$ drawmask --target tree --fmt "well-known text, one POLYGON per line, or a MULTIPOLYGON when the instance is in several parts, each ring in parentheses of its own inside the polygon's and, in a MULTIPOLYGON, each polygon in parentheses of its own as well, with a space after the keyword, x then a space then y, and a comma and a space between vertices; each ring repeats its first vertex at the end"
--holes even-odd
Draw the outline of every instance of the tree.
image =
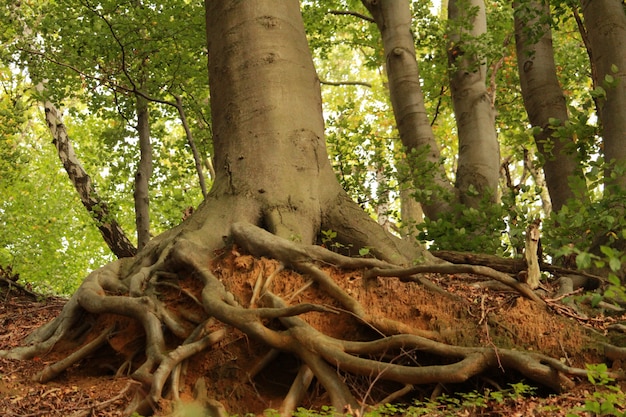
MULTIPOLYGON (((591 50, 591 60, 595 69, 595 76, 594 83, 597 88, 601 88, 599 111, 598 115, 602 123, 603 142, 606 162, 621 165, 626 162, 626 51, 624 47, 624 41, 626 34, 626 13, 621 2, 614 0, 592 2, 588 1, 581 1, 586 30, 591 50)), ((613 182, 621 188, 626 188, 626 176, 621 168, 613 176, 609 172, 606 179, 613 178, 608 182, 613 182)))
MULTIPOLYGON (((273 349, 292 354, 302 362, 302 374, 313 374, 325 389, 336 409, 360 406, 337 370, 405 384, 448 382, 460 382, 492 368, 506 367, 558 390, 573 383, 567 375, 586 375, 584 370, 567 367, 558 360, 537 353, 487 347, 457 346, 441 342, 436 332, 408 327, 400 321, 373 315, 347 291, 337 285, 316 262, 354 268, 376 268, 362 277, 367 282, 378 276, 406 277, 421 272, 483 272, 517 289, 540 306, 546 304, 522 284, 493 270, 441 265, 421 247, 390 235, 343 192, 330 166, 324 143, 324 133, 319 85, 308 48, 298 1, 264 0, 252 2, 209 0, 205 2, 216 176, 211 190, 204 202, 185 222, 152 239, 134 258, 122 258, 90 273, 56 319, 30 334, 26 345, 0 355, 12 358, 28 359, 49 351, 57 342, 74 343, 75 352, 46 367, 36 378, 44 382, 97 351, 110 340, 112 345, 130 318, 138 323, 145 336, 138 349, 132 348, 123 359, 123 367, 132 361, 133 377, 143 384, 128 411, 150 412, 166 392, 176 399, 181 378, 180 365, 184 360, 222 340, 229 332, 237 331, 273 349), (333 313, 332 309, 318 304, 290 303, 272 293, 272 278, 261 277, 255 286, 261 290, 246 308, 228 289, 228 277, 219 278, 210 268, 216 252, 228 241, 254 255, 273 257, 294 270, 309 276, 368 330, 377 329, 376 335, 364 341, 345 340, 324 335, 296 316, 308 312, 333 313), (323 230, 332 230, 340 242, 360 248, 368 247, 375 258, 352 259, 313 245, 323 230), (384 358, 390 352, 410 350, 433 356, 434 364, 423 366, 404 365, 384 358), (176 289, 175 303, 159 295, 170 286, 176 289), (424 265, 406 269, 395 269, 397 265, 419 261, 424 265), (195 293, 181 287, 184 280, 194 282, 195 293)), ((418 282, 435 287, 428 280, 417 278, 418 282)))
POLYGON ((487 71, 486 64, 478 49, 477 41, 480 36, 484 36, 487 32, 486 14, 484 1, 464 1, 450 0, 448 4, 448 17, 453 26, 450 31, 450 43, 448 55, 451 68, 450 81, 452 98, 457 124, 459 140, 458 164, 456 186, 459 190, 461 202, 476 209, 480 200, 486 198, 490 201, 496 201, 500 166, 500 151, 495 129, 495 110, 487 92, 487 71))
POLYGON ((581 177, 582 173, 577 163, 575 153, 575 145, 572 137, 559 138, 556 131, 557 125, 567 122, 569 118, 565 98, 557 78, 550 24, 550 7, 548 2, 537 1, 515 3, 515 27, 517 56, 522 94, 530 123, 536 128, 535 143, 542 156, 545 175, 553 209, 557 211, 571 198, 575 197, 574 191, 570 186, 569 178, 575 175, 581 177))
POLYGON ((139 247, 143 247, 150 238, 152 228, 150 202, 154 197, 153 171, 158 173, 160 167, 154 144, 162 143, 164 134, 158 123, 173 116, 169 114, 174 109, 183 126, 187 142, 191 149, 202 192, 206 194, 206 189, 201 156, 196 147, 192 130, 186 114, 201 114, 191 105, 197 93, 196 86, 198 82, 206 84, 206 74, 198 69, 198 60, 182 53, 184 46, 196 39, 201 25, 195 3, 190 4, 176 17, 173 12, 181 9, 180 4, 155 7, 136 7, 136 2, 104 2, 97 5, 79 0, 52 5, 45 14, 40 14, 36 3, 29 4, 26 12, 9 18, 23 26, 23 33, 12 40, 23 60, 27 61, 31 80, 40 86, 42 101, 60 104, 65 100, 77 99, 85 102, 91 114, 107 119, 119 118, 114 147, 128 146, 128 136, 138 138, 139 158, 125 162, 126 169, 134 169, 135 228, 139 247), (185 19, 190 30, 181 34, 178 19, 185 19), (69 21, 66 25, 58 25, 58 15, 69 21), (54 47, 44 39, 58 39, 54 47), (150 114, 150 107, 160 110, 150 114))
POLYGON ((135 256, 137 250, 126 235, 119 224, 109 212, 106 203, 102 201, 94 189, 91 178, 85 171, 76 155, 58 111, 49 101, 45 107, 46 121, 54 140, 59 156, 87 211, 93 215, 102 236, 107 245, 118 258, 135 256))
MULTIPOLYGON (((389 82, 390 96, 401 140, 407 154, 408 163, 412 172, 418 173, 434 183, 430 186, 438 191, 432 195, 430 200, 420 201, 427 216, 434 219, 451 210, 449 202, 457 197, 448 180, 442 165, 440 151, 427 116, 420 80, 419 69, 415 54, 414 40, 410 29, 412 19, 408 1, 388 2, 363 1, 373 17, 381 33, 385 54, 385 61, 389 82), (424 175, 425 167, 431 167, 432 175, 424 175)), ((419 189, 426 187, 422 182, 416 181, 414 186, 419 189)))

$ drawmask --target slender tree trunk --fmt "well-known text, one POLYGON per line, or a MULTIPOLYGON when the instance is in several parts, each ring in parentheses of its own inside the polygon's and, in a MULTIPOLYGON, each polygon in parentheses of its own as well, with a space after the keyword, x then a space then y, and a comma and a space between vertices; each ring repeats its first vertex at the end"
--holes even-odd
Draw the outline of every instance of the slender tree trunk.
POLYGON ((575 198, 574 192, 570 187, 568 178, 575 175, 582 177, 582 173, 576 161, 572 137, 562 138, 554 137, 555 128, 549 122, 550 118, 557 119, 562 123, 568 120, 566 101, 556 75, 556 69, 550 24, 550 6, 546 0, 527 0, 514 3, 516 45, 521 89, 525 107, 532 126, 541 128, 540 132, 534 135, 536 145, 543 158, 543 167, 553 209, 558 212, 569 198, 575 198), (538 32, 541 36, 537 37, 538 32))
POLYGON ((443 194, 454 195, 454 191, 447 177, 440 160, 440 153, 426 112, 423 94, 421 89, 419 71, 411 28, 411 14, 408 0, 381 1, 363 0, 363 4, 369 9, 381 33, 386 60, 386 66, 389 82, 390 96, 396 122, 402 143, 407 153, 407 161, 414 177, 415 188, 420 189, 426 187, 438 189, 429 201, 421 201, 424 212, 428 217, 434 219, 450 209, 448 202, 442 198, 443 194))
POLYGON ((80 197, 82 203, 93 218, 105 242, 112 252, 119 258, 131 257, 135 255, 137 251, 121 227, 109 212, 106 203, 102 201, 94 189, 91 179, 76 156, 65 126, 57 109, 52 103, 46 101, 45 106, 46 121, 53 138, 53 142, 57 148, 58 154, 68 175, 80 197))
MULTIPOLYGON (((591 58, 595 64, 597 73, 596 85, 603 88, 606 92, 606 97, 599 101, 599 117, 602 124, 602 133, 604 145, 604 155, 607 162, 615 161, 621 164, 626 164, 626 14, 623 2, 619 0, 580 0, 586 29, 591 48, 591 58)), ((615 179, 615 184, 626 190, 626 174, 620 174, 615 179)))
POLYGON ((465 54, 465 42, 474 42, 475 38, 487 31, 484 0, 461 1, 457 0, 448 0, 448 17, 454 29, 449 34, 451 44, 449 48, 450 80, 452 99, 457 125, 459 146, 456 186, 460 193, 460 202, 471 207, 477 207, 481 199, 487 197, 492 201, 496 201, 499 177, 500 159, 499 147, 495 127, 495 111, 491 103, 486 87, 486 66, 481 57, 465 54))
POLYGON ((149 189, 149 181, 152 174, 152 151, 150 135, 150 125, 148 104, 148 100, 141 96, 136 94, 137 127, 140 149, 140 159, 135 176, 135 188, 134 193, 137 236, 137 245, 139 249, 145 247, 151 237, 150 232, 149 189))
POLYGON ((196 146, 194 141, 193 136, 188 124, 185 111, 182 102, 182 98, 179 96, 175 96, 176 103, 175 106, 179 114, 180 119, 186 134, 187 141, 191 149, 197 174, 199 179, 199 183, 203 197, 206 197, 207 193, 207 188, 205 178, 202 167, 202 159, 196 146))

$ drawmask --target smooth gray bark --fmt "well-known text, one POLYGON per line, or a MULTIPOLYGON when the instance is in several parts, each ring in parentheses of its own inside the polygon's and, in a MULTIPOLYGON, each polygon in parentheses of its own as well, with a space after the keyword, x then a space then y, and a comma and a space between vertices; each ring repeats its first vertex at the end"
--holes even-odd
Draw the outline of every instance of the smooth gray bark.
POLYGON ((373 16, 382 36, 386 67, 389 83, 390 97, 397 126, 402 143, 407 153, 407 161, 414 178, 414 186, 418 189, 426 186, 437 190, 429 201, 421 201, 424 212, 429 218, 433 219, 450 210, 449 203, 442 197, 445 193, 453 197, 455 193, 440 161, 440 152, 427 115, 420 80, 419 70, 411 28, 412 19, 409 2, 405 0, 383 1, 362 0, 364 4, 373 16), (434 183, 427 185, 423 177, 434 183))
MULTIPOLYGON (((626 15, 623 2, 619 0, 581 0, 584 21, 591 49, 591 59, 595 65, 597 77, 595 85, 604 88, 607 96, 599 101, 599 116, 602 126, 605 160, 609 162, 614 161, 626 165, 626 15)), ((615 184, 626 189, 626 173, 615 177, 615 184)))
MULTIPOLYGON (((358 249, 367 246, 380 258, 402 262, 420 257, 428 257, 424 250, 388 234, 354 202, 342 190, 330 164, 325 146, 320 87, 305 34, 298 1, 229 2, 225 5, 218 1, 206 0, 211 102, 214 142, 214 163, 216 175, 213 187, 207 198, 207 205, 221 204, 217 211, 223 211, 224 235, 229 235, 229 225, 236 221, 246 221, 256 224, 281 237, 305 243, 314 243, 321 229, 337 231, 337 239, 358 249)), ((207 211, 202 207, 192 216, 200 221, 207 211)), ((206 228, 222 228, 215 222, 209 222, 206 228)))
POLYGON ((148 100, 144 97, 136 94, 137 128, 139 139, 140 155, 140 159, 135 176, 135 187, 134 191, 135 211, 135 216, 137 232, 137 245, 139 249, 144 248, 151 238, 150 231, 150 214, 149 207, 150 203, 149 192, 149 181, 152 174, 152 150, 150 134, 150 125, 148 104, 148 100))
POLYGON ((452 98, 458 133, 459 152, 455 186, 459 190, 461 202, 470 207, 476 207, 484 197, 496 202, 500 163, 500 152, 495 127, 495 113, 486 86, 487 69, 483 57, 466 55, 464 44, 487 32, 484 0, 472 0, 468 1, 448 0, 448 18, 454 28, 449 32, 450 44, 449 48, 450 80, 452 98))
POLYGON ((527 0, 515 3, 515 34, 518 66, 522 95, 531 126, 542 128, 540 132, 534 135, 535 143, 544 161, 543 168, 553 210, 558 211, 571 198, 576 197, 567 179, 574 175, 583 176, 576 161, 573 138, 554 138, 555 127, 549 124, 550 118, 557 119, 563 124, 569 119, 565 97, 557 79, 550 25, 550 6, 546 0, 527 0))

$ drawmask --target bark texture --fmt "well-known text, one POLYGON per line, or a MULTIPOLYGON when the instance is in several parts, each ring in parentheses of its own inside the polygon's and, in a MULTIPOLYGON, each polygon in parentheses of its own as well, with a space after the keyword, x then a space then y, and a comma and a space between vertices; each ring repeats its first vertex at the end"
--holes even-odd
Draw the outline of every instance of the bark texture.
POLYGON ((487 198, 496 202, 500 163, 500 155, 495 126, 495 113, 486 86, 487 69, 483 57, 466 54, 464 44, 472 42, 480 35, 486 33, 487 27, 484 0, 461 1, 457 0, 448 0, 448 19, 452 22, 453 28, 449 34, 451 44, 448 49, 450 68, 450 82, 452 97, 458 132, 459 149, 456 179, 456 186, 459 191, 461 202, 470 207, 477 207, 482 198, 487 198))
MULTIPOLYGON (((341 188, 331 168, 325 146, 319 82, 310 54, 299 9, 290 2, 265 1, 231 8, 216 2, 207 1, 207 38, 209 42, 209 71, 211 94, 216 177, 210 196, 220 200, 237 199, 236 209, 245 213, 241 220, 262 225, 272 233, 294 241, 314 243, 322 227, 336 231, 340 240, 361 248, 374 238, 381 243, 375 250, 382 259, 398 258, 398 252, 417 254, 413 245, 393 237, 379 228, 341 188)), ((224 235, 228 235, 231 222, 225 222, 224 235)), ((425 251, 419 250, 417 256, 428 256, 425 251)))
POLYGON ((118 223, 109 212, 107 205, 98 195, 93 186, 91 179, 76 156, 60 114, 52 103, 45 102, 45 113, 46 121, 53 138, 53 142, 57 149, 58 154, 69 177, 80 197, 82 204, 93 217, 104 240, 112 252, 119 258, 131 257, 135 255, 137 250, 118 223))
POLYGON ((568 179, 573 176, 582 176, 582 172, 576 162, 573 146, 573 137, 563 138, 554 137, 555 127, 549 124, 550 119, 558 119, 562 124, 569 120, 565 97, 557 79, 550 25, 550 6, 546 0, 531 0, 514 4, 516 50, 522 95, 531 126, 541 128, 540 132, 534 135, 536 145, 543 158, 543 168, 553 210, 558 211, 571 198, 575 197, 574 191, 570 187, 568 179))
MULTIPOLYGON (((607 96, 599 101, 599 115, 602 125, 602 132, 605 158, 607 162, 615 161, 622 164, 626 164, 626 14, 622 0, 582 0, 581 5, 591 49, 591 58, 595 64, 597 75, 596 85, 605 89, 607 96)), ((626 175, 622 174, 615 179, 615 184, 626 189, 626 175)))

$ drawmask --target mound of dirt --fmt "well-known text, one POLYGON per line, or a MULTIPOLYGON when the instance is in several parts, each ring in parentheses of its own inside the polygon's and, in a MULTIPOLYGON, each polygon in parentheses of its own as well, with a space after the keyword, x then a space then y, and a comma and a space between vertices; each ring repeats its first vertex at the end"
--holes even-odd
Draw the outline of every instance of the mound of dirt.
MULTIPOLYGON (((341 287, 364 306, 370 316, 379 316, 397 320, 425 334, 436 332, 441 341, 453 345, 522 349, 540 352, 560 359, 568 365, 578 367, 600 360, 594 341, 594 331, 575 320, 547 310, 513 292, 500 292, 479 288, 473 285, 479 278, 471 275, 430 275, 426 277, 447 291, 435 293, 414 282, 405 282, 395 278, 379 278, 365 282, 361 271, 320 266, 341 287)), ((104 328, 114 324, 116 329, 105 346, 76 366, 72 366, 50 383, 40 384, 31 379, 48 364, 65 357, 77 347, 57 345, 48 354, 29 361, 0 360, 0 407, 6 415, 78 416, 82 415, 121 416, 139 384, 128 376, 140 358, 134 357, 146 341, 141 326, 124 316, 102 315, 88 326, 104 328)), ((206 381, 206 396, 223 404, 230 414, 262 413, 265 409, 279 408, 301 365, 290 355, 273 350, 235 329, 229 328, 218 343, 194 356, 185 366, 179 396, 182 401, 193 401, 197 396, 194 387, 199 379, 206 381)), ((311 303, 327 307, 327 312, 309 312, 298 316, 324 334, 345 340, 358 341, 376 339, 379 335, 376 328, 361 321, 307 277, 285 268, 275 260, 252 257, 232 249, 217 257, 211 269, 239 304, 246 307, 255 305, 255 285, 260 275, 272 280, 272 291, 289 304, 311 303)), ((16 288, 3 285, 0 306, 0 350, 7 350, 18 345, 29 332, 58 315, 66 300, 61 298, 38 299, 16 288)), ((201 287, 198 280, 190 276, 177 279, 176 285, 161 284, 159 298, 165 302, 168 308, 181 314, 191 323, 202 323, 207 318, 199 302, 201 287)), ((384 400, 386 393, 402 387, 390 387, 393 383, 345 374, 348 383, 364 402, 373 403, 384 400)), ((489 386, 492 390, 522 378, 514 373, 499 372, 482 379, 474 378, 460 386, 448 385, 446 391, 479 389, 489 386)), ((302 406, 314 408, 329 404, 328 395, 320 385, 313 383, 302 406)), ((429 358, 412 351, 388 353, 396 356, 393 363, 428 364, 429 358)), ((427 399, 439 387, 423 385, 400 400, 427 399)), ((555 403, 581 404, 581 394, 570 393, 557 399, 541 400, 555 403)), ((164 399, 157 409, 162 415, 171 410, 171 403, 164 399)), ((221 322, 209 322, 207 332, 223 328, 221 322)), ((181 344, 175 335, 169 334, 172 349, 181 344)), ((278 319, 266 325, 271 328, 282 328, 278 319)), ((515 407, 533 409, 518 403, 515 407)))

